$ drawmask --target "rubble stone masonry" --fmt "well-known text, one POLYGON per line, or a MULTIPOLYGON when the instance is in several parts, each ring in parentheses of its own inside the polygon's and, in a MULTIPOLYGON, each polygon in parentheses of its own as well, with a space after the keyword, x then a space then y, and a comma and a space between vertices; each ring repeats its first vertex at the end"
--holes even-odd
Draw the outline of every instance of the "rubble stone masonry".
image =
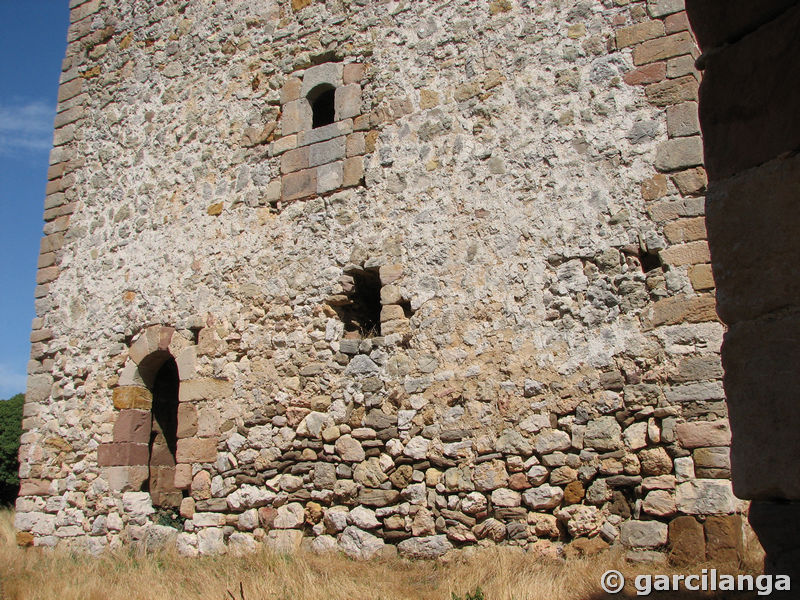
POLYGON ((125 543, 172 543, 188 555, 252 550, 262 543, 283 551, 307 544, 319 552, 337 548, 358 559, 396 551, 411 557, 434 557, 469 544, 509 544, 547 555, 623 544, 633 558, 738 556, 743 505, 731 494, 727 416, 719 354, 723 327, 717 320, 704 221, 705 170, 697 113, 697 49, 680 0, 468 0, 403 2, 280 0, 73 0, 45 206, 24 420, 17 519, 20 543, 98 551, 125 543), (182 531, 163 524, 179 513, 182 531))

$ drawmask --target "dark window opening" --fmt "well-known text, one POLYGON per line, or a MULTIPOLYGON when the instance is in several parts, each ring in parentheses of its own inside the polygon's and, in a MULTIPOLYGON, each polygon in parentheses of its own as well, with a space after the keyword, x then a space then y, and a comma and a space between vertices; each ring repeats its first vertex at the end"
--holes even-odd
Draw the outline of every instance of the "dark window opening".
POLYGON ((327 84, 321 84, 312 90, 307 97, 312 109, 312 127, 316 128, 331 124, 335 121, 335 88, 327 84))
POLYGON ((149 476, 145 485, 151 496, 154 506, 167 507, 178 507, 183 497, 183 492, 175 487, 174 482, 176 466, 179 384, 178 368, 174 358, 169 357, 158 370, 152 384, 152 416, 151 435, 149 445, 149 476))
POLYGON ((349 272, 342 277, 343 294, 330 302, 330 304, 344 324, 346 333, 357 333, 361 338, 374 337, 380 335, 380 318, 381 308, 380 291, 381 287, 379 273, 375 270, 356 270, 349 272))
POLYGON ((639 255, 639 259, 642 269, 646 273, 661 268, 661 262, 657 252, 649 252, 645 250, 640 250, 639 255))

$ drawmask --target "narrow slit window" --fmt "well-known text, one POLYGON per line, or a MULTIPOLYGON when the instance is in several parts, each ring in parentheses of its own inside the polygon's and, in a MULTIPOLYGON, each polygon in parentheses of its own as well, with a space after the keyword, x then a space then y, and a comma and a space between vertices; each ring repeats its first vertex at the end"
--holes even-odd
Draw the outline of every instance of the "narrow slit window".
POLYGON ((335 88, 327 84, 323 84, 314 88, 309 94, 307 98, 312 108, 312 127, 316 128, 331 124, 335 121, 335 88))

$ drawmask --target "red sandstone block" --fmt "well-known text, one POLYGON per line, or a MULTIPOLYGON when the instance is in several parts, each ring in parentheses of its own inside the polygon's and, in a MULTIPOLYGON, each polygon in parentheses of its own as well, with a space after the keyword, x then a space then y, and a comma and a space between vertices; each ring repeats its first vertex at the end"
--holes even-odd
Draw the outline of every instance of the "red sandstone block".
POLYGON ((645 91, 648 100, 653 104, 660 107, 664 107, 686 101, 696 101, 698 97, 699 84, 693 76, 688 75, 684 77, 664 81, 648 85, 645 91))
POLYGON ((619 29, 616 33, 616 46, 620 49, 640 43, 645 41, 663 36, 665 31, 664 23, 659 20, 650 20, 627 27, 619 29))
POLYGON ((681 12, 670 15, 664 20, 665 28, 667 34, 670 34, 689 30, 689 20, 685 11, 681 11, 681 12))
POLYGON ((644 42, 635 47, 633 53, 634 65, 640 65, 663 60, 673 57, 696 52, 696 47, 692 38, 688 31, 675 34, 644 42))
POLYGON ((99 445, 97 450, 98 464, 101 466, 118 466, 147 465, 149 456, 148 445, 129 442, 121 443, 107 443, 99 445))
POLYGON ((29 496, 47 496, 51 495, 50 490, 51 481, 39 479, 22 479, 20 484, 19 495, 20 497, 29 496))
POLYGON ((151 414, 149 411, 133 409, 125 409, 120 411, 114 426, 113 433, 114 442, 129 442, 143 444, 148 444, 151 430, 151 414))
POLYGON ((363 160, 361 156, 354 156, 345 160, 343 164, 343 178, 342 187, 350 187, 359 185, 364 175, 363 160))
POLYGON ((282 177, 282 200, 291 200, 310 196, 315 194, 317 186, 316 175, 316 169, 311 168, 287 174, 282 177))
POLYGON ((623 80, 629 85, 641 85, 659 82, 663 80, 666 76, 666 62, 658 62, 636 68, 628 72, 623 76, 623 80))
POLYGON ((176 459, 178 463, 206 463, 215 462, 217 455, 217 442, 216 438, 190 438, 186 439, 178 439, 177 446, 176 459))
POLYGON ((344 85, 360 82, 364 77, 365 71, 365 65, 362 63, 350 63, 343 66, 343 81, 344 85))
POLYGON ((281 173, 286 174, 309 168, 309 147, 302 147, 296 149, 290 150, 284 153, 281 157, 281 173))
POLYGON ((198 428, 198 415, 196 406, 191 403, 184 402, 179 404, 178 411, 177 438, 187 438, 196 435, 198 428))
POLYGON ((48 283, 53 281, 57 278, 59 274, 59 270, 57 266, 51 266, 53 267, 48 267, 38 270, 36 278, 36 284, 43 284, 48 283))

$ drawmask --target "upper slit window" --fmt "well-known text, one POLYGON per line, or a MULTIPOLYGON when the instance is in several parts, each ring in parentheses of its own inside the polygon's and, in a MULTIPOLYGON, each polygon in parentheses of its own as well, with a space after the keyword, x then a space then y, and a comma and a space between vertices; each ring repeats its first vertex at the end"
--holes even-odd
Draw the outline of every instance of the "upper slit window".
POLYGON ((312 127, 316 128, 331 124, 335 121, 335 88, 327 84, 322 84, 312 89, 307 98, 312 109, 312 127))

